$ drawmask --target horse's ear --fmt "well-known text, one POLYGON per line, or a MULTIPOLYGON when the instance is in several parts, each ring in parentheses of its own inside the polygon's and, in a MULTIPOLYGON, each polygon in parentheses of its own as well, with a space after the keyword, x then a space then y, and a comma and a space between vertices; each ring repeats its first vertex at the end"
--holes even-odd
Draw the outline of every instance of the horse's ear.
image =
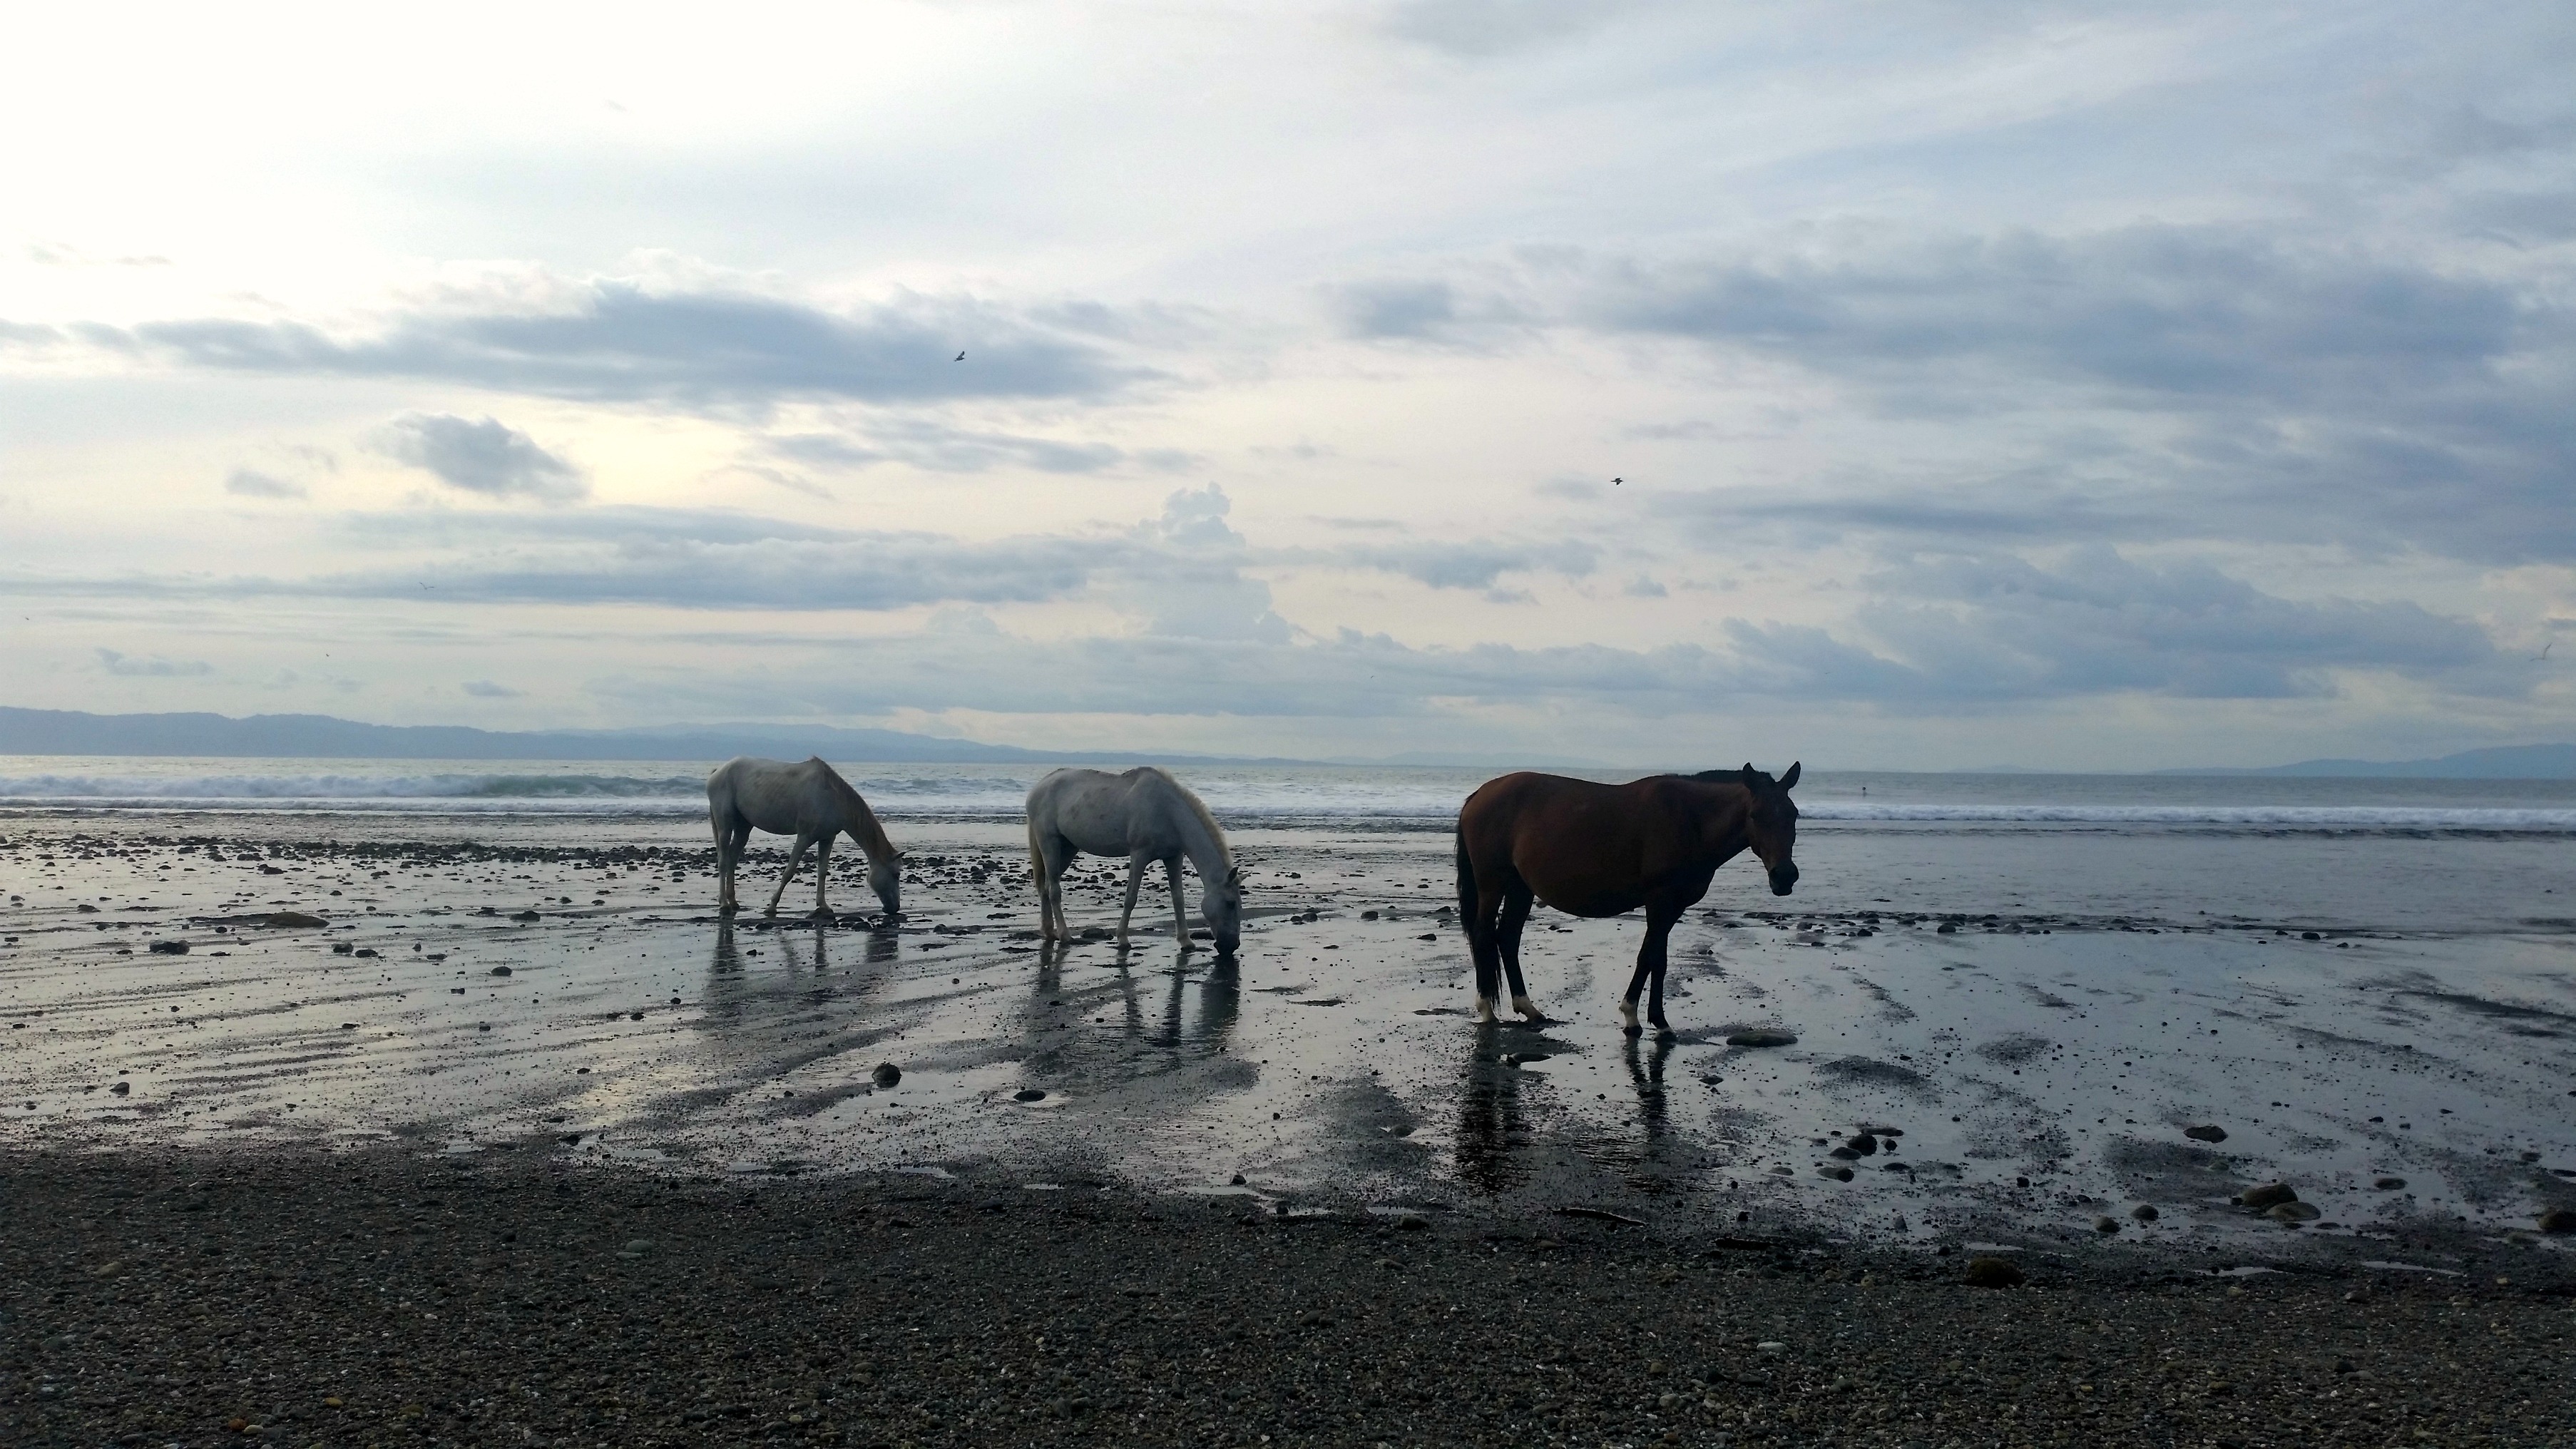
POLYGON ((1757 785, 1761 778, 1759 773, 1749 761, 1742 766, 1741 773, 1742 781, 1749 787, 1757 785))
POLYGON ((1800 762, 1794 762, 1779 780, 1778 788, 1784 792, 1794 787, 1800 777, 1802 767, 1800 762))

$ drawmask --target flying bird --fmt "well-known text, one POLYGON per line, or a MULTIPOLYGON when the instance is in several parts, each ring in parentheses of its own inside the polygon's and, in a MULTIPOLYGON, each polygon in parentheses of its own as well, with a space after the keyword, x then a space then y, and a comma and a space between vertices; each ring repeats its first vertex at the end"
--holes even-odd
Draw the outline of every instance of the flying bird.
POLYGON ((2555 640, 2552 640, 2545 644, 2543 649, 2539 654, 2532 657, 2533 662, 2539 662, 2544 661, 2548 658, 2550 651, 2554 648, 2555 640))
POLYGON ((1624 481, 1624 477, 1614 477, 1613 481, 1614 486, 1622 484, 1624 481))
POLYGON ((959 362, 964 361, 966 356, 965 352, 961 350, 953 360, 959 362))

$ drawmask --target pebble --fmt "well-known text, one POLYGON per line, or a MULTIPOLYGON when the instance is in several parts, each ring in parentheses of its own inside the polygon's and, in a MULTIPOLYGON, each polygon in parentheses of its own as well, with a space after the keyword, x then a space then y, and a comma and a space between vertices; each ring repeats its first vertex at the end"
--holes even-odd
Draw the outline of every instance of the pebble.
POLYGON ((2292 1200, 2275 1203, 2266 1210, 2265 1216, 2286 1223, 2303 1223, 2316 1220, 2321 1217, 2321 1210, 2311 1204, 2292 1200))
POLYGON ((1819 1176, 1848 1183, 1853 1180, 1854 1174, 1851 1168, 1835 1165, 1830 1165, 1817 1168, 1819 1176))
POLYGON ((2296 1192, 2285 1183, 2273 1182, 2250 1188, 2236 1196, 2235 1201, 2245 1207, 2259 1211, 2298 1201, 2296 1192))
POLYGON ((1970 1260, 1966 1267, 1963 1280, 1969 1286, 1988 1288, 2008 1288, 2018 1286, 2026 1281, 2025 1274, 2018 1266, 2003 1258, 1991 1256, 1982 1256, 1970 1260))
POLYGON ((2214 1124, 2202 1124, 2184 1128, 2184 1135, 2189 1139, 2213 1143, 2218 1143, 2227 1140, 2228 1135, 2223 1128, 2214 1124))
POLYGON ((501 965, 490 968, 489 975, 496 977, 508 977, 513 975, 513 968, 506 965, 501 965))
POLYGON ((188 954, 190 948, 187 942, 174 940, 152 941, 148 948, 151 954, 180 955, 188 954))
POLYGON ((2156 1222, 2160 1216, 2158 1208, 2149 1204, 2140 1204, 2132 1209, 2131 1216, 2141 1222, 2156 1222))
POLYGON ((2401 1190, 2406 1186, 2407 1180, 2401 1177, 2393 1176, 2382 1176, 2376 1178, 2373 1185, 2375 1189, 2385 1191, 2401 1190))
POLYGON ((1048 1094, 1044 1089, 1026 1088, 1013 1093, 1013 1101, 1028 1103, 1045 1100, 1048 1094))
POLYGON ((2092 1226, 2097 1233, 2107 1235, 2116 1234, 2121 1231, 2122 1225, 2118 1220, 2107 1215, 2098 1215, 2094 1218, 2092 1226))
POLYGON ((879 1064, 871 1074, 871 1080, 878 1088, 891 1088, 900 1082, 902 1075, 901 1069, 889 1062, 879 1064))
POLYGON ((1789 1032, 1766 1029, 1750 1029, 1730 1034, 1726 1039, 1726 1044, 1741 1047, 1778 1047, 1796 1044, 1797 1037, 1789 1032))
POLYGON ((655 1245, 651 1239, 637 1238, 628 1240, 618 1252, 617 1256, 630 1259, 640 1258, 650 1253, 655 1245))
POLYGON ((2548 1209, 2538 1215, 2537 1226, 2545 1233, 2560 1234, 2576 1232, 2576 1210, 2561 1207, 2548 1209))

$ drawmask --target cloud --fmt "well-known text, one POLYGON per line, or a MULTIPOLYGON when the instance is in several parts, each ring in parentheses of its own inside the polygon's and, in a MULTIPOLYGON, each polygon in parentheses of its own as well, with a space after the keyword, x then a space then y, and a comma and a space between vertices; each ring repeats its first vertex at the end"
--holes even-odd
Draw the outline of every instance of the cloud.
MULTIPOLYGON (((1492 345, 1532 328, 1695 343, 1726 368, 1788 369, 1825 393, 1777 423, 1784 440, 1868 427, 1871 444, 1790 483, 1663 494, 1654 507, 1732 524, 1767 521, 1813 537, 1850 532, 1897 540, 2160 541, 2263 538, 2334 542, 2369 551, 2424 551, 2486 564, 2576 561, 2576 511, 2564 507, 2565 479, 2576 474, 2576 415, 2563 402, 2576 377, 2576 312, 2551 267, 2455 268, 2275 226, 2153 224, 2062 234, 2017 229, 1985 235, 1897 236, 1851 228, 1790 234, 1771 243, 1651 257, 1562 253, 1456 265, 1442 335, 1492 345), (1463 291, 1486 276, 1512 299, 1509 329, 1478 321, 1504 307, 1463 291)), ((1686 443, 1699 428, 1645 425, 1629 435, 1686 443)), ((1560 479, 1540 492, 1578 497, 1585 485, 1560 479)))
POLYGON ((612 403, 655 403, 699 409, 761 408, 796 400, 917 404, 967 399, 1098 399, 1130 389, 1155 375, 1114 358, 1099 345, 1042 325, 1032 315, 970 298, 911 296, 846 311, 742 291, 658 289, 618 278, 560 286, 537 307, 516 298, 468 295, 452 304, 394 312, 362 330, 340 335, 309 322, 187 317, 119 327, 95 323, 18 327, 0 337, 23 346, 82 344, 105 352, 195 369, 277 375, 407 379, 463 384, 493 391, 612 403))
POLYGON ((1874 597, 1856 615, 1855 626, 1886 652, 1876 654, 1812 631, 1732 625, 1738 647, 1773 673, 1776 688, 1888 700, 2019 700, 2130 693, 2204 699, 2269 699, 2333 694, 2347 671, 2382 672, 2473 692, 2502 691, 2493 641, 2473 620, 2436 615, 2409 601, 2293 600, 2268 594, 2203 562, 2187 560, 2157 567, 2094 545, 2077 551, 2054 571, 2010 555, 1943 555, 1910 561, 1867 580, 1874 597))
POLYGON ((1381 23, 1391 36, 1463 59, 1481 59, 1576 38, 1611 24, 1644 7, 1635 0, 1401 0, 1385 9, 1381 23))
POLYGON ((858 469, 899 461, 931 472, 978 473, 1013 467, 1059 474, 1098 472, 1122 464, 1128 456, 1115 446, 957 428, 931 420, 888 418, 869 425, 864 442, 837 434, 791 434, 769 439, 767 446, 779 455, 808 465, 858 469))
POLYGON ((588 493, 588 482, 574 466, 536 444, 528 435, 510 428, 493 418, 468 419, 451 415, 413 413, 396 419, 380 431, 372 446, 387 456, 429 472, 451 487, 495 498, 523 497, 557 503, 577 500, 588 493))
POLYGON ((1434 588, 1492 590, 1504 573, 1550 572, 1569 577, 1589 576, 1597 564, 1598 550, 1588 543, 1570 539, 1548 544, 1516 544, 1471 540, 1454 543, 1416 542, 1394 545, 1355 544, 1332 549, 1302 551, 1289 556, 1349 567, 1371 568, 1401 575, 1434 588))
POLYGON ((245 468, 237 468, 228 475, 223 486, 227 492, 239 496, 277 499, 306 498, 309 492, 305 485, 245 468))
POLYGON ((460 687, 463 692, 472 697, 488 699, 512 699, 525 697, 524 691, 486 680, 475 680, 463 683, 460 687))
POLYGON ((1367 339, 1420 339, 1444 332, 1458 319, 1455 293, 1448 282, 1436 280, 1409 280, 1351 285, 1337 290, 1334 297, 1349 335, 1367 339))
POLYGON ((1797 256, 1622 264, 1597 274, 1579 306, 1586 322, 1613 330, 1672 334, 1777 354, 1804 367, 1859 379, 1906 397, 1976 398, 1981 410, 2037 405, 2072 387, 2091 387, 2105 400, 2153 406, 2175 401, 2314 405, 2389 396, 2487 379, 2525 334, 2533 302, 2509 284, 2328 247, 2298 247, 2273 234, 2223 227, 2142 225, 2064 237, 2024 231, 1923 243, 1822 261, 1797 256), (1991 386, 2003 373, 2046 389, 2038 395, 1991 386))
POLYGON ((95 649, 102 669, 109 674, 124 677, 172 677, 212 675, 215 671, 212 664, 201 661, 176 661, 159 657, 148 659, 133 658, 116 650, 102 647, 95 649))

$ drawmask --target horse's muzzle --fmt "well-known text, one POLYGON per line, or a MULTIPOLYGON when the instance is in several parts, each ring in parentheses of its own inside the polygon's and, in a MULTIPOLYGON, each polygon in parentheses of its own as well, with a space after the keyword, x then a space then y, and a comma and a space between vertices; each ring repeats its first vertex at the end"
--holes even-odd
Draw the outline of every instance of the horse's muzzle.
POLYGON ((1800 873, 1793 863, 1769 872, 1770 888, 1776 896, 1788 896, 1792 893, 1800 873))
POLYGON ((1239 935, 1233 932, 1224 932, 1215 934, 1214 943, 1216 954, 1223 957, 1230 957, 1236 954, 1239 943, 1239 935))

